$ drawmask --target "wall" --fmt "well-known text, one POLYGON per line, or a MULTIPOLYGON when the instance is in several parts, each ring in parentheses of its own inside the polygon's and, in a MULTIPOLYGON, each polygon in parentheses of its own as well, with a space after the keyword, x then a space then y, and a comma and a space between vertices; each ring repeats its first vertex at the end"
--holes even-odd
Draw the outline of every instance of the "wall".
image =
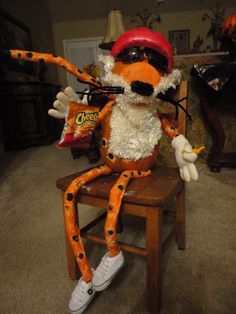
MULTIPOLYGON (((31 31, 33 41, 34 51, 48 52, 55 53, 54 48, 52 30, 52 26, 50 21, 45 7, 44 6, 43 1, 20 0, 20 2, 16 0, 7 1, 3 0, 0 0, 0 7, 14 17, 29 27, 31 31)), ((58 84, 58 76, 57 71, 54 66, 49 65, 47 73, 47 81, 58 84)))
MULTIPOLYGON (((207 21, 203 22, 201 20, 202 16, 207 10, 199 10, 197 11, 190 11, 175 13, 161 14, 162 23, 158 24, 154 24, 154 31, 159 31, 164 34, 165 37, 168 38, 168 31, 173 30, 190 29, 190 50, 193 46, 193 43, 196 39, 199 34, 204 40, 203 48, 209 45, 213 46, 211 38, 206 38, 206 35, 209 28, 209 24, 207 21)), ((89 37, 104 36, 106 28, 107 19, 99 19, 95 20, 90 20, 70 22, 60 23, 53 23, 53 34, 55 46, 56 53, 59 55, 64 56, 63 45, 63 40, 67 39, 89 37)), ((62 69, 58 69, 59 75, 59 80, 61 85, 66 86, 67 82, 65 73, 62 69)), ((135 25, 129 23, 128 18, 124 19, 125 26, 127 30, 135 27, 135 25)), ((227 8, 225 17, 229 15, 236 11, 236 7, 234 8, 227 8)))

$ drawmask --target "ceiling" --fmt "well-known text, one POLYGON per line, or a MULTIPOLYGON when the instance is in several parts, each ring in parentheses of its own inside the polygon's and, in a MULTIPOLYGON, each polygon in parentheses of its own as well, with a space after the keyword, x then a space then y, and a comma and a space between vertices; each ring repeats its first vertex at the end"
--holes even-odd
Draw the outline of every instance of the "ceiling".
MULTIPOLYGON (((43 0, 44 3, 52 23, 58 22, 75 21, 87 19, 95 19, 106 18, 109 11, 114 9, 121 10, 124 16, 132 16, 136 14, 136 12, 147 7, 152 12, 164 13, 171 12, 186 11, 193 10, 208 9, 213 6, 214 7, 220 0, 148 0, 55 0, 43 0)), ((225 0, 221 2, 224 7, 236 7, 236 0, 225 0)))

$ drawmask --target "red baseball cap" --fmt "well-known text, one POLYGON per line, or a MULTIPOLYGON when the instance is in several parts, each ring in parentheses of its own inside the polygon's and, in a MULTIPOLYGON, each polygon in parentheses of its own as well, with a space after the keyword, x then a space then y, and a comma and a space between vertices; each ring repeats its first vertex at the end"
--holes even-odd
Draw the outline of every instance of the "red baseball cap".
POLYGON ((147 28, 141 27, 130 30, 124 33, 117 39, 112 48, 111 53, 112 56, 115 57, 124 49, 129 48, 140 46, 153 49, 158 52, 166 58, 168 63, 168 69, 167 67, 168 72, 171 72, 173 64, 173 51, 170 43, 166 40, 162 34, 158 32, 154 32, 147 28))

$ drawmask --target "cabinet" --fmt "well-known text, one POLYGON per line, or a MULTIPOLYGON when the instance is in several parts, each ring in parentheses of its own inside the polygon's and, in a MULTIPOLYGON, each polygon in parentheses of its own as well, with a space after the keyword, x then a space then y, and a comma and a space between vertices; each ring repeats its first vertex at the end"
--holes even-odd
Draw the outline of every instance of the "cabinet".
MULTIPOLYGON (((10 59, 0 58, 0 97, 1 107, 0 114, 1 140, 6 151, 26 148, 35 145, 42 145, 51 143, 60 137, 63 124, 48 115, 48 110, 52 105, 59 90, 59 86, 46 82, 46 65, 10 59)), ((35 51, 32 42, 30 28, 4 10, 0 9, 0 47, 3 49, 20 49, 24 50, 35 51)))
POLYGON ((227 139, 226 132, 226 126, 222 122, 222 113, 228 112, 228 114, 236 116, 235 100, 236 82, 236 74, 230 76, 230 78, 225 87, 221 92, 217 93, 210 89, 207 85, 202 82, 198 82, 198 88, 199 92, 200 104, 204 110, 206 116, 206 120, 211 128, 212 132, 212 136, 213 144, 211 148, 211 151, 208 157, 208 166, 212 172, 219 172, 222 167, 236 167, 236 151, 229 151, 225 152, 224 150, 227 139))
POLYGON ((56 95, 59 90, 59 86, 45 82, 37 81, 27 81, 23 82, 11 81, 3 81, 0 85, 0 93, 1 107, 0 116, 4 147, 6 151, 26 148, 35 145, 43 145, 51 143, 60 137, 63 126, 64 124, 48 115, 48 109, 52 107, 56 95))

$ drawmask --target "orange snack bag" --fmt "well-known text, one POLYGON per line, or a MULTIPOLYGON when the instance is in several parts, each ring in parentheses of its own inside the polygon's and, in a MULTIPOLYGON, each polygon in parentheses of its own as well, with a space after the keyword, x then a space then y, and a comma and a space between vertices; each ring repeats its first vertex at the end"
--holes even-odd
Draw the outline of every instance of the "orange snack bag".
POLYGON ((98 118, 99 112, 99 107, 92 107, 87 105, 79 104, 75 102, 70 102, 68 114, 65 123, 61 138, 56 147, 78 147, 82 143, 90 141, 92 136, 92 132, 96 127, 96 123, 98 118))

